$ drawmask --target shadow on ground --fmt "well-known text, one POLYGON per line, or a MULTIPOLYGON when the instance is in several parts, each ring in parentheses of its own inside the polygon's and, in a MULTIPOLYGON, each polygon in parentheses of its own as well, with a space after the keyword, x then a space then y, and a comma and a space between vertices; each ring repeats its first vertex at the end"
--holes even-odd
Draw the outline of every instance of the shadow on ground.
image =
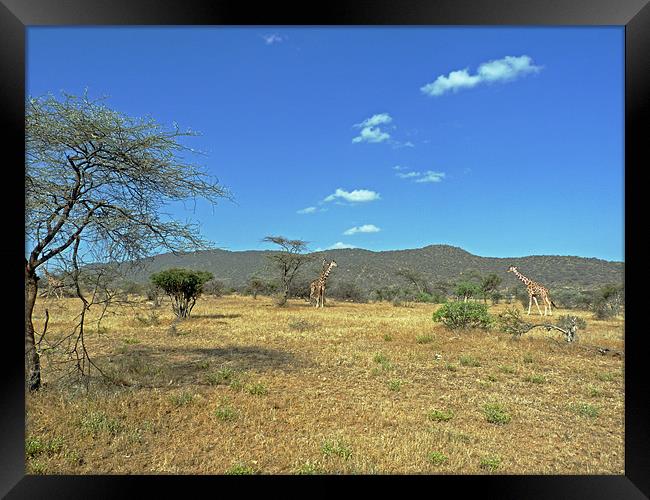
POLYGON ((210 375, 225 368, 242 373, 262 373, 279 370, 284 373, 290 373, 315 365, 310 359, 300 357, 289 351, 253 345, 233 345, 214 348, 182 347, 155 349, 145 346, 135 345, 122 352, 95 358, 96 363, 121 385, 139 387, 157 387, 211 385, 210 375))
POLYGON ((240 314, 194 314, 188 319, 226 319, 239 318, 243 316, 240 314))

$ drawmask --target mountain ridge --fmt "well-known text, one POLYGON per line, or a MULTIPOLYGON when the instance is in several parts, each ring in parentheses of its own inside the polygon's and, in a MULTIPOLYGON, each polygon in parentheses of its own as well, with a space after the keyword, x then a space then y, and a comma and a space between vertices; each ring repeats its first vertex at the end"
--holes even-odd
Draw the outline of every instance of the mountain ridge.
MULTIPOLYGON (((535 255, 520 257, 484 257, 473 254, 459 247, 445 244, 432 244, 421 248, 375 251, 358 248, 348 249, 336 249, 307 253, 315 259, 300 270, 297 279, 312 279, 319 274, 321 258, 336 260, 338 265, 331 274, 330 286, 349 281, 367 291, 394 285, 407 283, 395 273, 400 269, 409 269, 419 272, 430 284, 438 281, 457 282, 472 271, 484 274, 493 272, 502 277, 502 286, 513 286, 519 281, 506 270, 511 265, 516 265, 523 274, 548 286, 591 288, 610 283, 624 284, 624 262, 587 257, 554 255, 535 255)), ((238 250, 211 249, 182 254, 164 253, 140 261, 141 265, 130 273, 130 280, 139 283, 147 282, 151 273, 172 267, 181 267, 210 272, 228 287, 237 288, 244 287, 249 279, 254 276, 270 280, 275 278, 267 257, 277 250, 238 250)))

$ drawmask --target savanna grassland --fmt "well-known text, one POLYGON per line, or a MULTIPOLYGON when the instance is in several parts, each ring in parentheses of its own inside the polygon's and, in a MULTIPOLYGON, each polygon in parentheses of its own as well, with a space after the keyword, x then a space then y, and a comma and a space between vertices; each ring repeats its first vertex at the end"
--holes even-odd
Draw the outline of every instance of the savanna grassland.
MULTIPOLYGON (((388 303, 353 304, 328 300, 326 309, 316 309, 297 299, 280 309, 267 297, 232 296, 200 298, 190 319, 176 323, 167 301, 158 309, 144 303, 110 309, 99 325, 89 319, 85 342, 94 361, 119 384, 94 381, 88 389, 58 379, 63 365, 55 352, 42 355, 44 388, 27 396, 26 467, 30 474, 297 474, 322 473, 441 474, 624 474, 624 360, 579 347, 587 344, 623 349, 623 318, 599 322, 587 311, 576 313, 588 321, 575 345, 564 342, 561 334, 535 329, 516 340, 498 331, 450 331, 431 319, 438 306, 423 303, 401 308, 388 303)), ((37 331, 42 329, 47 306, 50 317, 46 339, 50 346, 73 327, 78 303, 73 299, 38 299, 34 317, 37 331)), ((509 306, 495 305, 489 309, 494 315, 509 306)))

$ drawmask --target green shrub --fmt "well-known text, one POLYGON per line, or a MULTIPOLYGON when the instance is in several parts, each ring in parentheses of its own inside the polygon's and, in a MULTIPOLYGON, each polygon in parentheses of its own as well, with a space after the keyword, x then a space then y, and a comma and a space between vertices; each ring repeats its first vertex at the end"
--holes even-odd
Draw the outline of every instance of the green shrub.
POLYGON ((401 387, 403 383, 401 380, 396 379, 392 379, 388 381, 388 386, 391 391, 400 391, 401 387))
POLYGON ((211 273, 202 271, 193 271, 185 269, 174 268, 152 274, 150 277, 152 284, 163 290, 172 300, 172 306, 174 314, 180 318, 186 318, 190 316, 191 311, 195 304, 197 299, 203 291, 203 285, 214 277, 211 273))
POLYGON ((81 417, 79 424, 82 430, 93 435, 97 435, 100 433, 105 432, 113 436, 117 435, 124 427, 124 426, 119 419, 109 417, 104 411, 91 411, 81 417))
POLYGON ((449 329, 467 329, 474 328, 489 329, 493 322, 493 318, 488 312, 488 305, 474 302, 451 302, 443 305, 433 314, 433 321, 442 323, 449 329))
POLYGON ((313 462, 308 460, 296 468, 294 472, 297 475, 313 475, 322 473, 321 469, 317 462, 313 462))
POLYGON ((459 359, 460 364, 463 366, 477 367, 481 366, 479 361, 476 359, 470 356, 461 356, 459 359))
POLYGON ((194 398, 194 394, 184 391, 179 394, 172 394, 169 398, 174 405, 178 407, 187 405, 192 402, 194 398))
POLYGON ((486 456, 481 459, 480 463, 480 467, 485 470, 492 471, 496 470, 500 467, 501 463, 501 458, 497 456, 486 456))
POLYGON ((446 303, 446 297, 439 293, 435 292, 433 293, 421 292, 414 298, 417 302, 437 304, 446 303))
POLYGON ((577 413, 582 416, 593 418, 597 417, 600 413, 599 408, 595 406, 587 403, 575 403, 571 405, 571 409, 577 413))
POLYGON ((485 415, 488 422, 500 425, 506 424, 510 422, 511 418, 507 411, 503 406, 498 403, 488 403, 484 405, 483 411, 485 415))
POLYGON ((216 372, 206 375, 206 380, 208 384, 213 385, 228 385, 236 378, 236 374, 234 370, 226 367, 221 369, 216 372))
POLYGON ((538 384, 542 384, 546 382, 546 380, 544 376, 536 374, 534 374, 526 377, 525 376, 525 381, 538 384))
POLYGON ((232 466, 229 470, 224 473, 227 475, 254 475, 259 473, 259 471, 252 467, 245 464, 240 463, 232 466))
POLYGON ((341 440, 337 439, 338 440, 327 440, 322 444, 321 449, 323 455, 328 456, 336 455, 346 460, 350 458, 352 454, 350 447, 341 440))
POLYGON ((223 406, 215 409, 215 415, 219 420, 226 421, 233 421, 237 418, 238 414, 236 410, 228 406, 223 406))
POLYGON ((449 410, 448 411, 435 409, 430 411, 427 416, 430 420, 440 422, 448 421, 452 419, 454 415, 453 411, 449 410))
POLYGON ((265 385, 260 382, 256 382, 258 383, 253 383, 248 385, 247 388, 248 392, 253 395, 265 395, 269 392, 265 385))
POLYGON ((439 452, 435 451, 430 453, 428 457, 430 462, 434 465, 441 465, 447 462, 448 458, 443 454, 439 452))

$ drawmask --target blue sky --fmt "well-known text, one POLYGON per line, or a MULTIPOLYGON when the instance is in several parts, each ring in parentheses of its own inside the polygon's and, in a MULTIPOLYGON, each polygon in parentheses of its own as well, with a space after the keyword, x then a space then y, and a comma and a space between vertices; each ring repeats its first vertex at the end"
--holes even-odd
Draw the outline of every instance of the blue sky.
POLYGON ((237 203, 223 201, 214 210, 201 202, 192 211, 173 206, 175 215, 200 221, 202 233, 219 247, 230 250, 273 248, 260 240, 268 234, 307 240, 312 250, 351 246, 375 250, 416 248, 432 244, 451 244, 481 256, 568 255, 624 260, 624 31, 622 27, 541 28, 415 27, 256 27, 29 27, 27 31, 27 93, 34 96, 62 91, 80 94, 86 89, 91 97, 108 96, 107 105, 130 115, 150 115, 163 124, 177 123, 203 133, 186 143, 208 154, 195 159, 232 191, 237 203))

